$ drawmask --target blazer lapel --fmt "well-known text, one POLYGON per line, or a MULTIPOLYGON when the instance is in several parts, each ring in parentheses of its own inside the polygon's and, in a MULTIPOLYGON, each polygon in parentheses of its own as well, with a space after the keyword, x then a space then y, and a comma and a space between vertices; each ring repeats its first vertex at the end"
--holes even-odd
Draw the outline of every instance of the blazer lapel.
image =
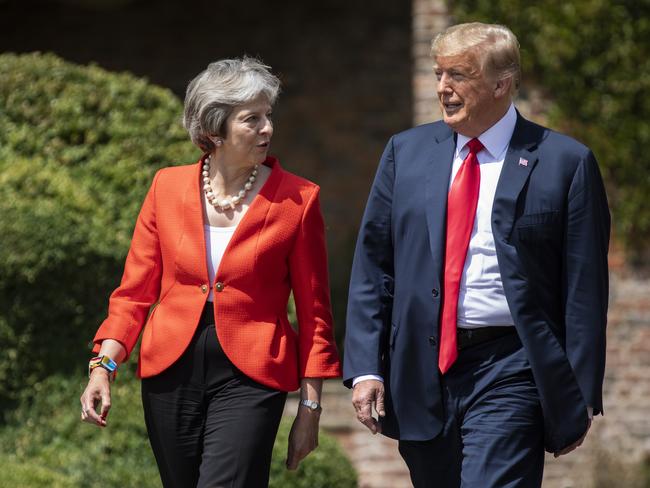
POLYGON ((225 250, 216 274, 216 280, 231 281, 233 277, 252 274, 254 270, 254 266, 257 255, 258 236, 265 226, 267 216, 272 204, 276 201, 275 196, 282 179, 282 170, 278 160, 273 157, 268 157, 264 164, 271 167, 271 173, 243 216, 225 250))
POLYGON ((497 186, 492 211, 492 229, 495 238, 508 243, 516 214, 517 200, 529 177, 532 170, 538 161, 537 148, 541 136, 534 125, 530 123, 518 114, 516 126, 510 143, 497 186))
MULTIPOLYGON (((246 213, 239 223, 223 255, 216 275, 218 280, 226 280, 234 276, 252 272, 255 255, 256 237, 263 227, 270 207, 282 178, 282 170, 276 158, 268 157, 264 164, 270 166, 272 171, 269 177, 251 203, 246 213)), ((199 178, 201 170, 201 160, 193 171, 191 180, 188 184, 183 199, 183 232, 179 245, 176 261, 176 265, 183 273, 199 278, 206 283, 208 279, 206 241, 205 243, 202 196, 199 186, 199 178)))
POLYGON ((442 273, 445 250, 444 246, 446 230, 446 211, 448 190, 456 144, 453 131, 449 128, 445 133, 438 135, 427 156, 426 185, 427 196, 426 201, 426 210, 430 247, 434 263, 438 269, 439 273, 442 273))
POLYGON ((206 246, 203 225, 202 193, 199 187, 199 178, 202 168, 202 157, 191 173, 191 181, 187 184, 183 199, 183 232, 180 241, 175 265, 184 273, 200 279, 203 283, 207 283, 208 277, 206 254, 206 246))

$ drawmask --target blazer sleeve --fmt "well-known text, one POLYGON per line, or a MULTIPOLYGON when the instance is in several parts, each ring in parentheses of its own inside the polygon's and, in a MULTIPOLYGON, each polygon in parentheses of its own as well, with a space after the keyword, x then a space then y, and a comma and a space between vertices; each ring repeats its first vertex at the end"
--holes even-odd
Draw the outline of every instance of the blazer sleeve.
POLYGON ((108 316, 100 326, 93 340, 95 344, 93 351, 97 353, 104 339, 113 339, 119 341, 126 349, 128 358, 134 348, 151 307, 159 299, 162 268, 161 252, 156 222, 155 201, 156 184, 160 173, 158 171, 146 196, 137 219, 120 286, 111 295, 109 301, 108 316))
POLYGON ((583 158, 576 170, 568 193, 564 257, 565 277, 564 289, 566 336, 566 351, 587 405, 592 406, 594 415, 602 412, 602 388, 604 376, 606 343, 605 339, 608 303, 608 262, 607 257, 610 234, 610 217, 605 189, 594 155, 589 151, 583 158))
POLYGON ((384 151, 369 196, 357 239, 349 288, 344 355, 344 367, 343 376, 345 385, 351 387, 354 378, 363 375, 384 375, 384 354, 386 350, 389 324, 391 319, 394 279, 392 228, 391 224, 395 167, 393 139, 390 139, 384 151))
POLYGON ((289 271, 296 309, 299 331, 299 378, 323 378, 340 376, 340 363, 334 339, 332 315, 331 311, 324 223, 318 199, 319 189, 317 186, 309 197, 304 210, 295 242, 289 257, 289 271))

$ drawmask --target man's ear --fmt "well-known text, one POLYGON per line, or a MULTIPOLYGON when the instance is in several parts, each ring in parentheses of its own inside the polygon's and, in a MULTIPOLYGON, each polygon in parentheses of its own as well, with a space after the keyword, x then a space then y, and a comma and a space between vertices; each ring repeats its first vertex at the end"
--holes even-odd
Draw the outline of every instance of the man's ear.
POLYGON ((511 76, 505 78, 501 78, 497 80, 494 90, 494 98, 501 98, 510 94, 513 81, 513 77, 511 76))

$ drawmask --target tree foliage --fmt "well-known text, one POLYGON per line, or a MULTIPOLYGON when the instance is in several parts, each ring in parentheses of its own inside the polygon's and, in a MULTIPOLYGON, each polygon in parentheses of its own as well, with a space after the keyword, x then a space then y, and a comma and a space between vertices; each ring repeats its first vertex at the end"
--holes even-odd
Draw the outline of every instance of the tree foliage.
POLYGON ((528 2, 523 0, 454 0, 452 4, 452 11, 458 22, 477 21, 506 24, 517 35, 522 47, 523 83, 542 86, 551 104, 549 115, 553 126, 583 141, 593 149, 600 163, 607 185, 617 236, 626 244, 632 258, 647 260, 650 255, 646 249, 650 233, 650 208, 646 201, 650 188, 650 96, 650 1, 626 0, 613 2, 606 0, 592 0, 528 2))
POLYGON ((137 213, 155 170, 169 164, 190 162, 198 156, 180 123, 181 103, 172 93, 127 74, 113 74, 95 66, 86 67, 70 64, 52 55, 33 54, 21 56, 4 54, 0 56, 0 230, 0 342, 3 352, 0 356, 0 413, 20 390, 55 372, 80 372, 89 357, 88 344, 106 311, 108 295, 118 282, 137 213))

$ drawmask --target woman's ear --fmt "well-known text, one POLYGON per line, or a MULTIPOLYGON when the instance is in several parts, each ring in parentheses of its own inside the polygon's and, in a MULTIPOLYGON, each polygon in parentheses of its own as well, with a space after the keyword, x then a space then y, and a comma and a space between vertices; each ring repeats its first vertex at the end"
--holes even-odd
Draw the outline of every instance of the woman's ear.
POLYGON ((223 145, 223 138, 220 136, 208 136, 209 138, 216 147, 219 147, 223 145))

